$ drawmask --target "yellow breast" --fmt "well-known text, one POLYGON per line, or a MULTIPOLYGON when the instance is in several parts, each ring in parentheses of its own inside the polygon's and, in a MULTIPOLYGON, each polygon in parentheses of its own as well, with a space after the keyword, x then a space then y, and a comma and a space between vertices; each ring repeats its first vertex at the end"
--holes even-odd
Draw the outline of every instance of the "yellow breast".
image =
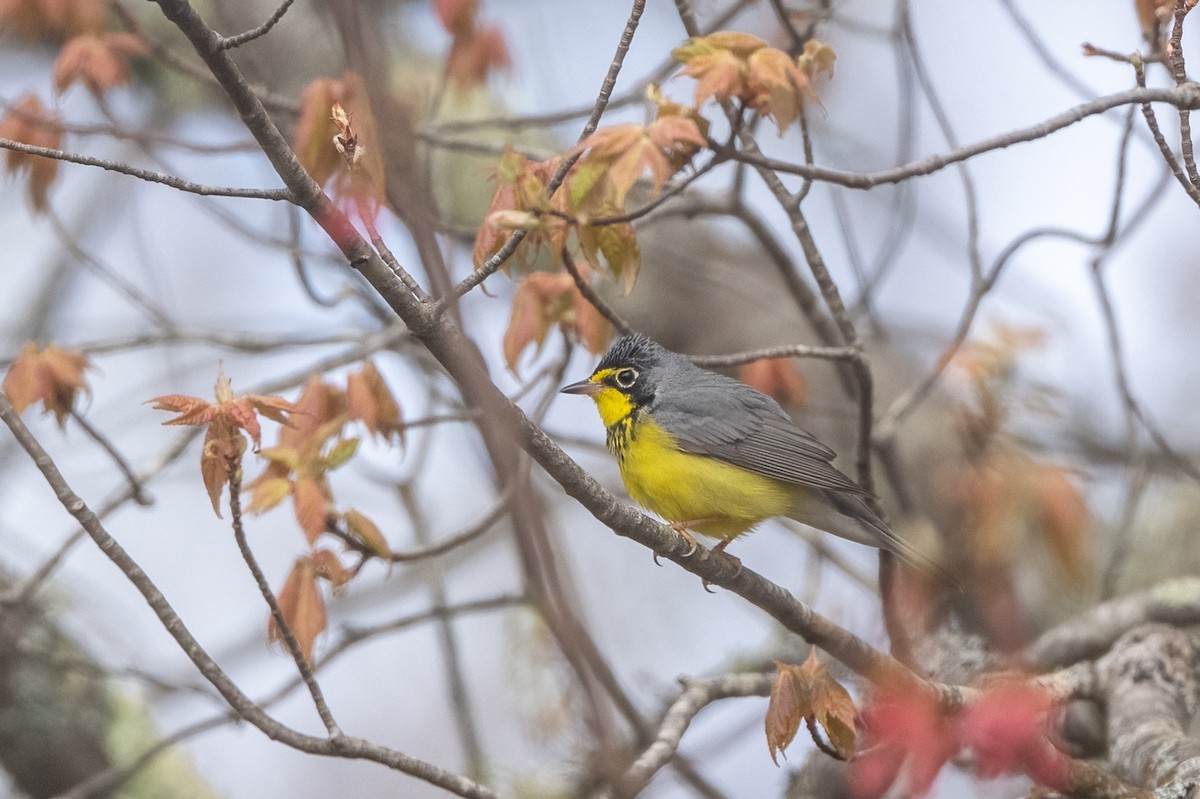
POLYGON ((622 477, 630 496, 655 513, 672 522, 699 522, 688 528, 704 535, 726 539, 738 536, 765 519, 786 514, 792 504, 792 490, 788 485, 714 459, 681 451, 672 437, 646 414, 620 413, 620 392, 604 391, 595 398, 609 430, 609 446, 617 456, 622 477))

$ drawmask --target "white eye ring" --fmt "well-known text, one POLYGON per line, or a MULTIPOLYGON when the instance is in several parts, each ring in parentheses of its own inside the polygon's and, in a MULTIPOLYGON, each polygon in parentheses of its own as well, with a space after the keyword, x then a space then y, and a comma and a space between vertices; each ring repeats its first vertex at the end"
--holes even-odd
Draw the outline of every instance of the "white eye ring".
POLYGON ((617 372, 614 378, 618 386, 622 388, 631 388, 636 382, 638 375, 637 371, 631 368, 623 368, 617 372))

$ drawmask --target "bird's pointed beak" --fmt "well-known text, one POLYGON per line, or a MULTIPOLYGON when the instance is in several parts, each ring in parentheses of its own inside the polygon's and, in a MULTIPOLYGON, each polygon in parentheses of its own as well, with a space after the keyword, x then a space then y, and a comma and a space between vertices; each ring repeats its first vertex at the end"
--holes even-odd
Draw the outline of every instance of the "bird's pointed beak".
POLYGON ((590 378, 565 386, 559 393, 591 396, 596 394, 603 389, 602 384, 592 382, 590 378))

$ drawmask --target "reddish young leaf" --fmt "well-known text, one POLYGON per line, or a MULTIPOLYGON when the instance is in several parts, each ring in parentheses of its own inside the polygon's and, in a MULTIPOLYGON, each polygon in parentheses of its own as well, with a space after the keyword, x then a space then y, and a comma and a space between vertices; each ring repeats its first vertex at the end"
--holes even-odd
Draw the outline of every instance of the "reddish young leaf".
POLYGON ((825 732, 834 749, 848 760, 855 752, 857 733, 855 723, 858 714, 852 699, 846 689, 830 675, 826 665, 818 660, 814 649, 799 670, 799 683, 801 690, 807 692, 813 717, 825 732))
POLYGON ((334 553, 327 549, 322 548, 315 551, 312 555, 313 563, 318 576, 329 581, 336 595, 341 593, 344 586, 353 575, 353 572, 345 567, 334 553))
POLYGON ((464 35, 455 36, 446 63, 446 73, 454 84, 461 89, 467 89, 482 83, 493 71, 511 69, 511 58, 508 46, 502 30, 496 25, 473 29, 464 35))
MULTIPOLYGON (((695 103, 697 108, 711 97, 721 102, 737 95, 744 90, 745 60, 730 49, 716 45, 711 36, 691 39, 684 45, 672 51, 672 57, 684 64, 683 73, 697 80, 695 103)), ((745 45, 751 52, 767 45, 761 39, 746 35, 745 45)))
POLYGON ((573 286, 570 276, 564 272, 556 275, 542 272, 535 272, 526 277, 518 287, 514 297, 510 321, 503 339, 503 353, 508 368, 516 374, 519 356, 530 344, 537 343, 539 352, 553 323, 554 311, 546 306, 559 302, 560 297, 568 293, 573 286))
POLYGON ((294 483, 292 493, 296 518, 305 534, 310 546, 326 530, 328 515, 330 511, 330 503, 327 491, 319 479, 309 476, 299 476, 294 483))
POLYGON ((765 728, 769 752, 774 763, 778 765, 777 754, 782 754, 794 739, 808 710, 803 698, 798 689, 794 666, 776 662, 777 672, 770 692, 768 708, 765 718, 765 728))
MULTIPOLYGON (((26 144, 56 150, 61 149, 62 139, 62 129, 58 117, 47 110, 36 96, 27 93, 17 101, 0 121, 0 137, 26 144)), ((50 158, 7 150, 5 154, 5 168, 8 173, 15 174, 29 170, 28 198, 35 211, 45 211, 47 202, 47 192, 57 173, 58 161, 50 158)))
POLYGON ((344 392, 314 376, 306 384, 295 404, 295 409, 290 416, 290 425, 280 430, 280 447, 293 451, 299 451, 315 443, 318 450, 327 438, 339 430, 346 417, 346 400, 344 392))
POLYGON ((216 515, 221 516, 219 501, 223 487, 235 469, 239 469, 247 445, 241 430, 249 434, 257 451, 261 443, 261 430, 257 417, 258 412, 287 425, 288 415, 296 409, 290 402, 279 397, 254 395, 234 396, 230 382, 219 370, 215 391, 216 402, 211 403, 196 397, 176 394, 159 396, 151 400, 154 409, 170 411, 180 415, 163 423, 169 425, 208 426, 201 457, 202 476, 216 515))
POLYGON ((325 185, 333 178, 332 192, 339 198, 356 204, 356 209, 363 207, 376 208, 384 202, 385 168, 375 119, 368 100, 364 83, 357 73, 347 71, 339 80, 324 78, 311 82, 302 93, 301 110, 294 134, 294 147, 301 162, 319 184, 325 185))
POLYGON ((319 185, 325 185, 339 166, 341 159, 331 141, 337 133, 330 117, 330 110, 337 101, 341 93, 341 82, 331 78, 319 78, 308 84, 301 94, 301 110, 295 127, 293 146, 300 162, 319 185))
POLYGON ((147 401, 154 403, 153 409, 176 412, 181 415, 162 423, 166 425, 185 425, 196 426, 224 421, 234 428, 245 430, 251 436, 256 451, 261 447, 261 430, 256 414, 261 413, 276 421, 287 423, 286 415, 296 410, 295 406, 283 398, 275 396, 250 395, 234 396, 230 382, 223 372, 219 372, 215 389, 216 403, 210 403, 199 398, 176 394, 159 396, 147 401))
POLYGON ((766 116, 774 117, 780 134, 795 121, 806 96, 815 99, 807 76, 800 69, 796 60, 783 51, 770 47, 761 49, 748 56, 744 95, 750 106, 766 116))
POLYGON ((145 45, 139 37, 129 33, 85 33, 73 37, 64 44, 56 60, 53 71, 53 82, 56 92, 60 94, 76 82, 82 82, 93 95, 101 96, 114 87, 128 85, 131 75, 129 57, 145 55, 145 45))
POLYGON ((613 337, 613 324, 580 294, 575 304, 574 326, 579 340, 588 351, 596 355, 602 354, 608 349, 613 337))
MULTIPOLYGON (((628 193, 645 172, 650 171, 654 192, 659 191, 666 180, 685 164, 689 154, 707 143, 694 119, 683 116, 663 116, 647 126, 636 124, 624 124, 602 128, 572 149, 571 154, 588 153, 580 163, 584 165, 601 164, 608 168, 597 173, 610 184, 611 190, 598 196, 599 200, 621 207, 628 193)), ((572 209, 578 212, 591 210, 577 205, 572 209)), ((572 200, 582 195, 579 191, 573 191, 572 200)))
POLYGON ((851 784, 856 797, 871 799, 883 796, 899 778, 904 778, 904 784, 900 795, 920 795, 926 792, 947 760, 959 749, 953 728, 944 717, 936 702, 923 694, 912 692, 880 697, 862 712, 865 732, 858 757, 850 765, 851 784))
POLYGON ((794 738, 803 720, 816 721, 825 732, 835 750, 844 758, 848 759, 854 754, 856 741, 855 721, 857 712, 849 694, 828 672, 827 667, 818 660, 814 649, 801 667, 777 662, 776 679, 772 687, 765 724, 769 750, 773 761, 778 765, 776 754, 782 754, 794 738))
POLYGON ((87 393, 88 388, 82 372, 90 366, 87 356, 80 352, 62 349, 52 344, 43 349, 30 342, 25 345, 6 375, 1 388, 19 414, 36 402, 42 402, 45 413, 53 413, 60 428, 64 428, 79 391, 87 393))
POLYGON ((833 52, 827 45, 818 44, 806 49, 801 59, 794 59, 785 52, 768 46, 763 40, 748 34, 732 32, 720 32, 709 36, 689 39, 687 43, 673 51, 673 56, 684 65, 683 73, 697 80, 695 103, 697 107, 710 98, 720 102, 736 97, 763 114, 775 118, 781 134, 796 118, 805 98, 815 99, 809 80, 818 71, 831 70, 833 52))
MULTIPOLYGON (((285 623, 308 661, 312 663, 312 655, 316 639, 327 628, 327 616, 324 601, 317 583, 318 573, 316 565, 311 556, 304 556, 297 560, 277 598, 277 603, 285 623)), ((268 641, 275 643, 282 642, 283 636, 273 617, 268 619, 268 641)))
MULTIPOLYGON (((554 258, 558 258, 566 244, 567 232, 566 220, 555 217, 543 217, 542 213, 549 209, 550 203, 546 195, 546 185, 562 160, 556 157, 538 163, 510 149, 506 149, 493 171, 496 188, 485 220, 477 233, 472 252, 474 264, 478 268, 504 245, 516 229, 526 229, 528 234, 516 252, 515 261, 519 264, 527 263, 531 254, 542 246, 548 246, 554 258)), ((565 203, 566 189, 555 193, 556 202, 565 203)), ((503 268, 508 272, 508 264, 503 268)))
POLYGON ((361 421, 371 433, 386 440, 393 437, 403 443, 404 428, 399 406, 374 364, 370 361, 366 361, 359 372, 349 375, 347 379, 346 398, 346 409, 350 418, 361 421))
POLYGON ((245 437, 231 424, 225 419, 218 417, 208 427, 202 449, 201 462, 202 479, 216 515, 221 518, 220 499, 224 488, 234 471, 238 468, 246 447, 245 437))
POLYGON ((107 0, 0 0, 0 31, 15 32, 17 36, 30 40, 59 40, 77 34, 102 32, 110 9, 107 0))
POLYGON ((772 358, 758 360, 742 365, 738 371, 739 378, 747 384, 773 397, 782 403, 792 403, 801 404, 806 401, 807 391, 805 378, 792 358, 772 358))
POLYGON ((993 688, 964 711, 958 720, 958 732, 963 745, 973 750, 980 775, 986 777, 1015 772, 1025 773, 1041 785, 1063 792, 1071 790, 1070 769, 1067 757, 1056 749, 1046 737, 1046 716, 1054 707, 1053 701, 1046 693, 1026 684, 1016 681, 993 688))

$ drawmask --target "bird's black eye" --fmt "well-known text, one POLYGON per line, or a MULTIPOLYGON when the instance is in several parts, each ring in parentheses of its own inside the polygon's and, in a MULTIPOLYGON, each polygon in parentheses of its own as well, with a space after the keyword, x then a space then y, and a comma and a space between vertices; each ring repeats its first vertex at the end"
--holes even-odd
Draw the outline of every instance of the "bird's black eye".
POLYGON ((622 388, 631 388, 636 381, 638 374, 633 368, 625 368, 618 371, 615 376, 615 381, 618 386, 622 388))

